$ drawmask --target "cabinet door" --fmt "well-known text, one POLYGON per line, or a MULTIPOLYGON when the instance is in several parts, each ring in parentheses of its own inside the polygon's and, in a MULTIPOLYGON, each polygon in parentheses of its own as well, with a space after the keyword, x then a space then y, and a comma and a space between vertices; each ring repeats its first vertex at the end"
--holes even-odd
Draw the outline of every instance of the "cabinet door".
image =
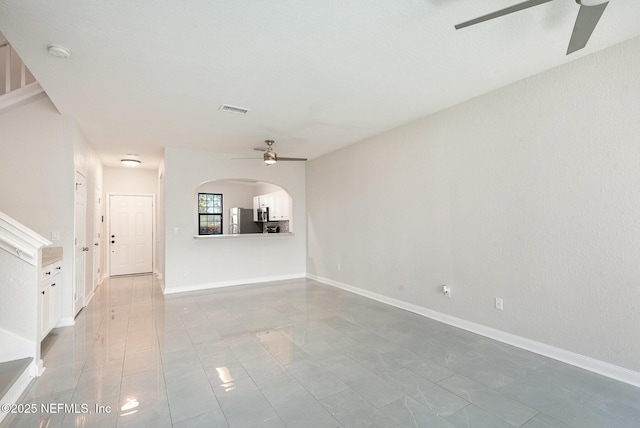
POLYGON ((60 319, 61 303, 61 275, 57 275, 52 278, 51 285, 49 289, 50 309, 49 323, 48 330, 54 328, 58 323, 60 319))
POLYGON ((274 220, 276 213, 275 211, 273 194, 267 194, 263 195, 259 196, 260 203, 260 207, 267 207, 269 211, 269 221, 274 220))
POLYGON ((260 200, 260 206, 263 207, 268 207, 271 211, 273 204, 273 194, 264 194, 266 195, 261 195, 259 196, 260 200))
POLYGON ((258 217, 257 210, 260 206, 260 201, 259 196, 255 196, 254 198, 253 196, 253 218, 254 222, 257 222, 258 221, 258 217))
POLYGON ((41 287, 40 296, 39 294, 40 302, 40 337, 42 340, 49 331, 50 319, 50 306, 51 302, 50 297, 50 283, 48 280, 45 285, 41 287))
POLYGON ((278 197, 278 201, 279 211, 281 215, 281 220, 290 220, 291 206, 289 197, 286 191, 280 191, 278 197))

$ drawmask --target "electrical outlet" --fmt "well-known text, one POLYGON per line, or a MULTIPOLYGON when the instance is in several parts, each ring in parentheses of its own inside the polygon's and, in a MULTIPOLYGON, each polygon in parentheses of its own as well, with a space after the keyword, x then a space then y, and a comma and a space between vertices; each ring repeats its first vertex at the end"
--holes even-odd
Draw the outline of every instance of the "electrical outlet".
POLYGON ((495 298, 495 308, 499 310, 503 310, 503 299, 501 298, 495 298))
POLYGON ((445 285, 443 285, 443 292, 446 298, 447 297, 451 297, 451 291, 449 286, 445 285))

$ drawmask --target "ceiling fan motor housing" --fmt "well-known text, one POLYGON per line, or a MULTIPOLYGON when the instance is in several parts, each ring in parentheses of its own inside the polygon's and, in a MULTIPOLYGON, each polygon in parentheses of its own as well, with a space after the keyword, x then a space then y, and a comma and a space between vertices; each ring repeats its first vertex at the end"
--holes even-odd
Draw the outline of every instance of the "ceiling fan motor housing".
POLYGON ((264 153, 263 158, 264 158, 264 162, 268 164, 275 163, 277 160, 277 156, 270 148, 268 151, 264 153))

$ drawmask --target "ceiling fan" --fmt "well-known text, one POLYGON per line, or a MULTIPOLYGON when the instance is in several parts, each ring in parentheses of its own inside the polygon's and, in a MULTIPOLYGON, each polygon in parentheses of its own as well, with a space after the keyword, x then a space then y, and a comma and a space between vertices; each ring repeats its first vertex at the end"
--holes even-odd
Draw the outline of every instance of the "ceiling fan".
POLYGON ((274 144, 274 140, 265 140, 267 147, 255 147, 254 150, 265 152, 263 156, 263 160, 267 166, 275 164, 278 161, 305 161, 308 159, 303 158, 279 157, 273 150, 272 145, 274 144))
MULTIPOLYGON (((599 20, 608 4, 609 0, 575 0, 580 6, 578 14, 568 47, 567 55, 585 47, 599 20)), ((506 15, 538 5, 549 2, 554 0, 528 0, 523 2, 497 11, 456 25, 455 28, 459 29, 506 15)))

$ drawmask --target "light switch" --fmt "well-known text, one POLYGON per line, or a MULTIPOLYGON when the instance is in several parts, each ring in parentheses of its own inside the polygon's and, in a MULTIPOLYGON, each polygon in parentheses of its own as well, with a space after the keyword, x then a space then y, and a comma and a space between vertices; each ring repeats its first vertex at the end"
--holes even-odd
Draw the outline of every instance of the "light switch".
POLYGON ((60 232, 56 231, 52 232, 51 233, 51 240, 54 241, 59 241, 60 239, 60 232))

